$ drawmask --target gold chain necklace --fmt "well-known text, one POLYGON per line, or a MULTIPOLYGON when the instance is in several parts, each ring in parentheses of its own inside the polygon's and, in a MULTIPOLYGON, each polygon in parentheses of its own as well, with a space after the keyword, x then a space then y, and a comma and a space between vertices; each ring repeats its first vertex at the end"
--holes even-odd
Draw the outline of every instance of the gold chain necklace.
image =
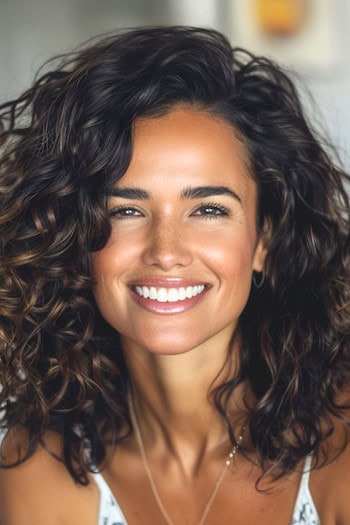
MULTIPOLYGON (((132 400, 130 395, 130 411, 131 419, 133 424, 141 458, 154 498, 161 513, 167 525, 175 525, 165 508, 162 502, 149 465, 145 451, 143 440, 134 409, 132 400)), ((227 469, 231 464, 237 452, 241 445, 246 427, 243 425, 237 440, 237 444, 233 446, 216 481, 212 492, 205 505, 204 510, 198 523, 198 525, 203 525, 208 515, 220 487, 222 483, 227 469)))

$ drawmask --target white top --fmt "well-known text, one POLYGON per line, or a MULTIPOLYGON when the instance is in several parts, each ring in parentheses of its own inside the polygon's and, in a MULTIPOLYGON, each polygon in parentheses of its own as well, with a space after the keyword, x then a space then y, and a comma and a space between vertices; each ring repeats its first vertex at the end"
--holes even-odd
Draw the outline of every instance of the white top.
MULTIPOLYGON (((308 456, 305 461, 296 502, 294 509, 292 521, 290 525, 320 525, 319 517, 312 497, 309 488, 309 481, 312 456, 308 456)), ((101 473, 96 473, 93 477, 100 491, 100 497, 99 520, 97 525, 127 525, 127 521, 123 514, 121 509, 101 473)))

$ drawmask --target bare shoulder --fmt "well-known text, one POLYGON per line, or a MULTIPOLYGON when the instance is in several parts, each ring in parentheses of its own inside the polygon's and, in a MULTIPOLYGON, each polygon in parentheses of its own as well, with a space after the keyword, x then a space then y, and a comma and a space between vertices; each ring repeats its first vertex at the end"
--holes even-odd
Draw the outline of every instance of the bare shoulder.
POLYGON ((330 460, 326 465, 319 468, 312 472, 311 477, 311 491, 320 515, 321 523, 327 523, 339 525, 349 525, 350 485, 350 426, 338 425, 336 432, 330 442, 329 448, 330 460))
POLYGON ((350 427, 347 427, 346 432, 346 437, 347 441, 344 449, 335 459, 332 466, 332 477, 329 482, 334 485, 333 491, 336 504, 336 523, 340 525, 345 525, 349 523, 350 488, 350 427))
MULTIPOLYGON (((46 448, 40 447, 30 458, 23 463, 13 468, 0 468, 0 491, 1 525, 16 525, 23 523, 30 525, 45 525, 49 523, 53 525, 72 525, 78 522, 88 525, 97 525, 98 492, 96 486, 92 483, 87 487, 82 487, 74 482, 62 462, 55 458, 46 448)), ((19 445, 24 436, 18 433, 10 436, 5 442, 3 453, 5 462, 11 462, 17 457, 19 445)), ((52 434, 47 436, 46 442, 50 451, 58 455, 60 450, 60 438, 52 434)))

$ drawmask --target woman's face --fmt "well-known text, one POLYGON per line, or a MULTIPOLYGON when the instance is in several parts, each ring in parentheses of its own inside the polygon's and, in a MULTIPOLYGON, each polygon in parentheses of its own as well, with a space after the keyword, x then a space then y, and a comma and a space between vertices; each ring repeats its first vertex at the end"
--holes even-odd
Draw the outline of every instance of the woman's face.
POLYGON ((97 304, 103 316, 119 333, 125 348, 132 345, 154 353, 165 354, 183 353, 200 346, 228 345, 249 295, 253 270, 262 271, 265 249, 257 234, 256 215, 257 188, 248 171, 247 155, 244 146, 228 123, 207 113, 179 106, 165 116, 136 120, 134 128, 133 154, 128 170, 115 186, 114 193, 108 200, 112 231, 108 243, 102 250, 91 254, 91 270, 96 282, 94 292, 97 304))

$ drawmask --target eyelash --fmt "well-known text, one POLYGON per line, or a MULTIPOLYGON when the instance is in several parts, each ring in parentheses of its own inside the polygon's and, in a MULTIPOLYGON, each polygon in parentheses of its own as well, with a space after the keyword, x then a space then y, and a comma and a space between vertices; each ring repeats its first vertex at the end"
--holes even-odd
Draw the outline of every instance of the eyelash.
MULTIPOLYGON (((202 217, 204 219, 216 219, 221 216, 229 216, 230 212, 227 208, 222 205, 218 203, 202 203, 191 215, 202 217)), ((136 207, 130 206, 120 206, 110 210, 109 215, 111 217, 115 217, 121 220, 124 220, 133 218, 136 216, 143 216, 142 211, 136 207)))
POLYGON ((141 210, 136 207, 130 206, 119 206, 109 211, 109 217, 116 217, 121 220, 129 219, 135 217, 135 211, 138 215, 136 216, 142 216, 142 214, 141 210), (127 212, 131 212, 132 213, 127 213, 127 212))
POLYGON ((228 216, 230 215, 230 211, 225 207, 218 203, 202 203, 196 210, 193 214, 194 215, 202 216, 205 219, 216 219, 221 216, 228 216), (206 213, 197 213, 201 211, 203 211, 206 213), (210 214, 208 211, 211 210, 210 214))

